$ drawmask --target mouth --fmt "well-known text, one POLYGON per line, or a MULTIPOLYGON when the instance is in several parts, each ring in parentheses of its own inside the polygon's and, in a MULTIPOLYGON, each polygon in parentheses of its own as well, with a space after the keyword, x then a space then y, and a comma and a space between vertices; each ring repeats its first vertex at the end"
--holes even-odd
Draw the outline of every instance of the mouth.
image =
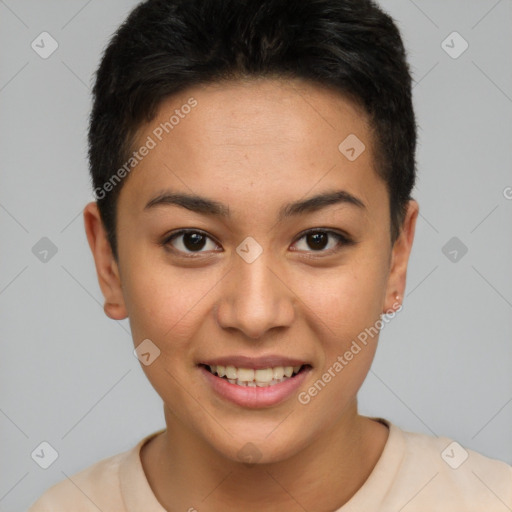
POLYGON ((269 366, 260 368, 237 367, 232 365, 206 364, 201 363, 199 366, 205 368, 209 373, 226 381, 230 384, 243 387, 256 387, 260 388, 271 387, 291 379, 295 379, 298 375, 307 371, 312 367, 308 364, 304 364, 281 366, 269 366))
POLYGON ((258 409, 277 406, 290 400, 306 382, 313 369, 312 365, 303 360, 279 355, 268 354, 257 357, 250 357, 241 355, 222 357, 199 362, 196 366, 203 376, 206 388, 215 395, 240 407, 254 409, 258 409))

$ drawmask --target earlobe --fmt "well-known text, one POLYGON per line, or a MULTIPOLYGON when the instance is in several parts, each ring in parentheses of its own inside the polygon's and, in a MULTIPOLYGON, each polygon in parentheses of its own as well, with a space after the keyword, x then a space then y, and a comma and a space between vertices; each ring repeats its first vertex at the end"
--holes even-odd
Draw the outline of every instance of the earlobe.
POLYGON ((127 316, 126 310, 123 305, 107 302, 105 302, 104 307, 104 311, 107 316, 112 319, 117 320, 124 320, 127 316))
POLYGON ((123 295, 118 265, 114 257, 96 202, 90 202, 84 209, 84 221, 85 229, 88 241, 95 263, 98 281, 105 300, 104 310, 106 315, 111 318, 117 320, 121 320, 127 317, 127 313, 123 295))
POLYGON ((403 298, 405 294, 407 267, 414 239, 416 221, 419 211, 419 204, 413 199, 409 200, 406 215, 400 233, 393 246, 392 253, 390 270, 388 279, 385 299, 383 313, 389 313, 392 311, 396 311, 401 308, 403 298))

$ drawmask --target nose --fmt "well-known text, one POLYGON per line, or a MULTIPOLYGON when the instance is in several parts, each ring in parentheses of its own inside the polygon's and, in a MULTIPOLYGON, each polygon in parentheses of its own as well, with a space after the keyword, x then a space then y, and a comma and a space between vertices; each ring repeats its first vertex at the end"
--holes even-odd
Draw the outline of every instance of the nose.
POLYGON ((247 337, 253 339, 258 339, 272 329, 289 327, 293 322, 295 315, 295 306, 296 298, 292 291, 287 285, 284 276, 277 270, 271 269, 264 252, 254 262, 248 263, 237 256, 233 268, 224 281, 222 295, 215 308, 218 324, 225 329, 235 329, 241 332, 247 337))

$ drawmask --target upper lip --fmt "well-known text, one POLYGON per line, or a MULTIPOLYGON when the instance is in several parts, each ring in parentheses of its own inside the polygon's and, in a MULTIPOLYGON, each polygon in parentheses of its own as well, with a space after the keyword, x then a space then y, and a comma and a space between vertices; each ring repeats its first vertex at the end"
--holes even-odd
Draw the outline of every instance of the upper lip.
POLYGON ((303 360, 287 357, 288 356, 271 355, 256 357, 251 357, 239 355, 235 356, 228 356, 209 359, 201 362, 200 364, 212 366, 220 365, 223 366, 233 366, 238 368, 259 369, 263 369, 271 367, 288 366, 300 366, 308 364, 303 360))

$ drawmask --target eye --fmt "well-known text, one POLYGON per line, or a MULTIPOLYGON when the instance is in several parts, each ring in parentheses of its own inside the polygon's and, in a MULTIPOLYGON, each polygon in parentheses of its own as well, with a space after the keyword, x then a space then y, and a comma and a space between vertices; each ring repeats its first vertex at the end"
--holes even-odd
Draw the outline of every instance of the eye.
POLYGON ((162 242, 162 245, 171 247, 175 251, 190 255, 190 254, 197 253, 206 252, 210 250, 215 250, 219 246, 205 233, 198 230, 181 230, 167 236, 162 242), (206 247, 205 251, 201 250, 206 247))
MULTIPOLYGON (((200 230, 190 229, 187 230, 183 229, 167 235, 161 243, 164 246, 181 255, 193 257, 193 255, 218 249, 219 245, 208 235, 200 230)), ((303 233, 296 241, 294 251, 315 252, 325 254, 335 253, 344 246, 353 245, 355 242, 343 234, 329 230, 323 230, 316 228, 303 233), (304 240, 302 248, 300 242, 304 240)))
POLYGON ((298 244, 301 240, 305 240, 301 247, 296 248, 293 250, 312 252, 318 252, 330 254, 336 252, 342 248, 342 246, 352 245, 354 242, 345 235, 333 231, 317 229, 313 229, 302 234, 295 244, 298 244), (328 239, 331 238, 331 243, 328 239))

